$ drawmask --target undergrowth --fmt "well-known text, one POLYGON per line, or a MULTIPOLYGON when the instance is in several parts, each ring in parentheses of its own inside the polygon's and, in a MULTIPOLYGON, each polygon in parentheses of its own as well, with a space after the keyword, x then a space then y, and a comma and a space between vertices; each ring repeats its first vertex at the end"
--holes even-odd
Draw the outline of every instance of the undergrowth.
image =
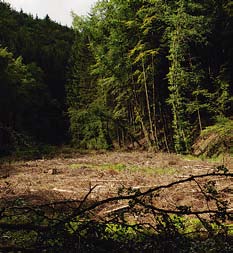
POLYGON ((208 157, 212 157, 216 158, 224 154, 233 154, 233 120, 226 118, 220 117, 222 118, 218 118, 216 124, 209 126, 204 130, 202 131, 200 136, 197 140, 193 146, 193 154, 199 156, 203 156, 204 158, 208 157))

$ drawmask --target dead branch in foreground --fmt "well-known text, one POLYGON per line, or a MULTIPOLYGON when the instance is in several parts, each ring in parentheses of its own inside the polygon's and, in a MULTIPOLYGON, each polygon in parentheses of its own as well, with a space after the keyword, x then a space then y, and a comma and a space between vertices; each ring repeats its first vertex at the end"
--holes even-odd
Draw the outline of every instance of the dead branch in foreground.
POLYGON ((107 228, 112 225, 130 227, 133 219, 135 223, 134 232, 144 233, 146 229, 153 227, 157 234, 163 230, 163 232, 172 231, 178 234, 180 233, 170 215, 175 215, 178 217, 197 217, 200 221, 207 233, 212 235, 216 232, 211 224, 216 224, 221 231, 225 231, 227 236, 227 226, 224 224, 232 224, 233 215, 232 208, 229 204, 227 199, 222 198, 215 186, 214 181, 226 179, 233 178, 233 174, 229 173, 225 170, 215 172, 199 175, 193 175, 167 184, 154 187, 142 192, 138 189, 124 189, 116 196, 94 202, 88 200, 92 193, 97 186, 91 188, 82 200, 63 200, 36 206, 32 206, 24 204, 20 205, 6 202, 0 204, 0 239, 0 252, 14 251, 29 251, 32 247, 35 251, 42 248, 45 250, 51 248, 51 240, 55 240, 54 244, 61 248, 70 241, 80 244, 80 239, 88 245, 88 233, 93 234, 93 228, 95 231, 95 241, 105 237, 103 228, 107 228), (187 205, 180 206, 178 205, 174 209, 162 208, 157 205, 156 199, 159 193, 163 190, 172 191, 175 187, 192 182, 196 184, 206 203, 205 208, 197 209, 187 205), (24 246, 20 245, 20 238, 15 239, 15 232, 24 234, 27 233, 30 239, 24 246), (59 238, 60 244, 55 241, 59 238), (17 242, 12 245, 12 240, 17 242), (110 204, 110 208, 106 209, 110 204))

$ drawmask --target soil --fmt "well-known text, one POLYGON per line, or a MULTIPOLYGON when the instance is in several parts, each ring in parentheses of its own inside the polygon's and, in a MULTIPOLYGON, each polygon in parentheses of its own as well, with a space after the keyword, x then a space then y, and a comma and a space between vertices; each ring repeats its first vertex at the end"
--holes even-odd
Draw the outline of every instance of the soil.
MULTIPOLYGON (((70 155, 60 155, 52 159, 42 159, 38 160, 13 162, 1 165, 0 172, 0 200, 21 200, 29 202, 32 204, 41 204, 59 200, 82 200, 94 185, 95 188, 88 198, 91 200, 99 200, 117 195, 120 191, 129 189, 144 191, 156 186, 163 185, 189 177, 191 175, 195 175, 213 172, 222 162, 228 168, 230 172, 233 172, 233 157, 226 158, 221 162, 213 162, 203 161, 199 159, 189 159, 175 154, 153 153, 135 151, 133 152, 99 152, 77 153, 70 155)), ((228 201, 230 210, 233 208, 233 178, 221 177, 223 178, 211 178, 190 183, 186 183, 166 190, 160 191, 159 195, 156 199, 156 205, 161 208, 174 208, 177 206, 190 205, 198 209, 206 208, 206 201, 203 197, 198 183, 203 186, 209 179, 214 180, 219 191, 224 199, 228 201)), ((106 213, 117 206, 115 204, 104 209, 106 213)), ((119 203, 119 205, 125 205, 125 203, 119 203)))

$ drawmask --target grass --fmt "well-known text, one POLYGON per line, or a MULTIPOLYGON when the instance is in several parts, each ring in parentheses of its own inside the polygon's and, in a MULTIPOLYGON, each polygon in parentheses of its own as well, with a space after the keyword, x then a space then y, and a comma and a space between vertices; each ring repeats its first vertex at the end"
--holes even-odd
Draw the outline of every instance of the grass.
POLYGON ((127 165, 120 163, 116 164, 104 164, 100 165, 96 164, 71 164, 70 167, 71 169, 75 169, 90 168, 88 167, 98 170, 114 170, 120 172, 124 171, 133 172, 140 172, 148 174, 163 175, 175 175, 173 174, 177 173, 177 169, 176 169, 172 167, 161 168, 151 167, 146 167, 131 165, 127 165))
POLYGON ((211 156, 213 157, 206 157, 205 155, 201 155, 197 157, 198 156, 188 155, 182 155, 182 159, 186 161, 203 161, 211 163, 218 163, 225 164, 225 161, 229 158, 233 158, 233 154, 224 153, 220 153, 222 154, 211 156))
POLYGON ((228 119, 223 117, 219 118, 218 118, 215 124, 211 126, 206 127, 201 133, 200 137, 198 138, 196 142, 193 146, 194 152, 197 155, 202 155, 207 158, 210 157, 219 158, 217 157, 221 154, 229 153, 227 154, 233 154, 233 120, 228 119))

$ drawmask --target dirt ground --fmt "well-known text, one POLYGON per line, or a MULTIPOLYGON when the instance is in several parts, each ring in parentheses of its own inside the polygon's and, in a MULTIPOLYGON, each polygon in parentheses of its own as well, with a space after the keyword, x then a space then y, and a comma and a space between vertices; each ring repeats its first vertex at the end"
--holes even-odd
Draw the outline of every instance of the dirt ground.
MULTIPOLYGON (((156 186, 163 185, 189 177, 191 175, 195 175, 213 172, 217 166, 224 163, 231 173, 233 170, 233 157, 226 157, 223 161, 217 162, 211 162, 179 156, 174 154, 167 154, 161 153, 157 154, 137 151, 138 152, 99 152, 77 153, 70 155, 60 155, 56 158, 13 162, 1 165, 0 172, 0 200, 17 199, 24 199, 33 204, 44 203, 55 200, 74 199, 80 200, 87 194, 91 187, 96 186, 89 198, 93 200, 99 200, 117 195, 120 189, 140 189, 142 192, 156 186)), ((197 183, 193 182, 180 185, 167 191, 165 190, 160 192, 157 205, 162 208, 174 208, 178 205, 191 205, 199 209, 203 208, 206 204, 201 195, 200 187, 197 183)), ((216 179, 216 187, 221 193, 224 199, 228 201, 230 210, 233 208, 233 178, 224 178, 216 179)), ((200 180, 199 184, 204 185, 207 181, 203 182, 200 180)))

